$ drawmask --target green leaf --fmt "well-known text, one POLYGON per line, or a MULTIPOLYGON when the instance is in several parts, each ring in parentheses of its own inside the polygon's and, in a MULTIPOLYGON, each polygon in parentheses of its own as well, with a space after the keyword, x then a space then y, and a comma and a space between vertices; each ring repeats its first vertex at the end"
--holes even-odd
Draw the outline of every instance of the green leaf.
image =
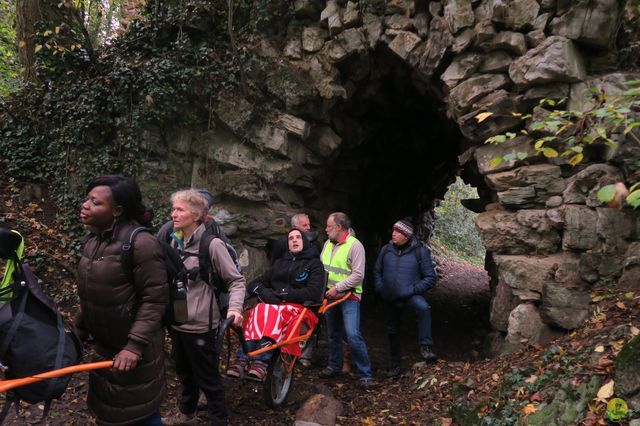
POLYGON ((520 160, 523 160, 527 158, 529 153, 520 151, 516 153, 516 157, 520 160))
POLYGON ((489 164, 489 168, 495 168, 502 163, 503 159, 503 157, 499 156, 500 157, 496 157, 492 158, 489 164))
POLYGON ((638 182, 637 182, 630 187, 629 190, 630 191, 632 192, 633 191, 640 188, 640 181, 638 182))
POLYGON ((504 154, 503 159, 505 161, 513 161, 515 158, 515 153, 510 153, 505 155, 504 154))
POLYGON ((624 135, 626 135, 634 128, 638 126, 640 126, 640 122, 632 122, 632 123, 625 127, 624 131, 624 135))
POLYGON ((626 201, 631 207, 636 208, 640 207, 640 189, 633 191, 626 197, 626 201))
POLYGON ((603 187, 599 189, 596 195, 597 199, 601 202, 603 203, 607 203, 613 200, 615 196, 616 193, 616 189, 614 184, 610 184, 610 185, 603 186, 603 187))
POLYGON ((558 153, 555 149, 547 147, 546 147, 542 149, 542 151, 543 155, 548 158, 554 158, 558 157, 559 154, 558 153))
POLYGON ((624 96, 635 96, 640 95, 640 88, 632 88, 634 89, 630 89, 624 92, 623 93, 624 96))
POLYGON ((640 80, 636 80, 638 79, 634 80, 630 80, 625 82, 624 84, 629 86, 640 85, 640 80))

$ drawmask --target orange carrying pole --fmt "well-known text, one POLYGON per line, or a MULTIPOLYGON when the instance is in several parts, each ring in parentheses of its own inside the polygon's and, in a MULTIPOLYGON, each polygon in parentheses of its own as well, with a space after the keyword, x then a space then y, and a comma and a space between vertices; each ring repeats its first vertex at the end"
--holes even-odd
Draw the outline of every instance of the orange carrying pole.
POLYGON ((5 392, 11 389, 41 381, 48 379, 78 372, 87 371, 112 367, 114 361, 102 361, 92 363, 80 364, 46 372, 27 377, 8 380, 0 380, 0 392, 5 392))

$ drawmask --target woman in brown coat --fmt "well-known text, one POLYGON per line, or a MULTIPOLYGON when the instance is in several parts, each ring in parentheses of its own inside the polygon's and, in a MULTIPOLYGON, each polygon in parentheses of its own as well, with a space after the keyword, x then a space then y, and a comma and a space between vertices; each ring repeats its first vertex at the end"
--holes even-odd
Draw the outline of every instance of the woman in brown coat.
POLYGON ((81 207, 80 220, 89 230, 78 267, 78 289, 81 305, 77 328, 82 337, 92 337, 98 357, 114 360, 112 369, 91 371, 87 404, 100 425, 161 425, 159 409, 165 390, 164 359, 163 345, 164 337, 161 319, 168 301, 167 277, 161 247, 153 235, 142 231, 135 236, 131 271, 126 271, 121 259, 122 245, 132 229, 138 227, 145 211, 139 187, 131 178, 115 175, 106 175, 94 179, 87 187, 87 196, 81 207))

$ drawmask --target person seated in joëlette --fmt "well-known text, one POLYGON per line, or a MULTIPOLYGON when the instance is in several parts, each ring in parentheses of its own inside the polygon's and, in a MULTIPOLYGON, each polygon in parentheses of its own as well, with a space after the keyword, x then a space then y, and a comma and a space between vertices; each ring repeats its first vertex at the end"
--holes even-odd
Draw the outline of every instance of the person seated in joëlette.
MULTIPOLYGON (((250 352, 284 340, 292 331, 298 317, 304 309, 303 304, 321 302, 324 291, 324 268, 312 246, 300 230, 292 229, 287 235, 288 251, 284 256, 276 261, 270 270, 250 283, 248 287, 248 292, 257 296, 260 302, 246 313, 244 324, 244 335, 250 352)), ((251 358, 240 348, 236 354, 236 359, 226 372, 229 377, 246 378, 262 382, 266 377, 268 362, 272 355, 271 350, 251 358)), ((307 311, 298 328, 312 329, 318 320, 313 312, 307 311)), ((294 343, 282 347, 282 352, 300 357, 300 344, 294 343)), ((301 334, 301 330, 293 330, 295 336, 301 334)))

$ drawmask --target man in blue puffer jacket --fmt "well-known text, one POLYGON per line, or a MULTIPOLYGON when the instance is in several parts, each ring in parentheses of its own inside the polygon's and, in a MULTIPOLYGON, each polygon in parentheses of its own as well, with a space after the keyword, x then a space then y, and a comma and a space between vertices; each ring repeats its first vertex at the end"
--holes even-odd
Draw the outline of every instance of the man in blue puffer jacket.
POLYGON ((413 226, 408 220, 400 220, 394 224, 391 241, 382 248, 378 256, 375 266, 375 284, 376 290, 389 305, 389 313, 388 330, 390 346, 390 367, 387 377, 397 377, 401 372, 400 332, 403 312, 408 308, 414 310, 417 316, 418 336, 421 357, 429 362, 436 361, 436 355, 432 352, 431 319, 430 307, 423 294, 427 290, 435 285, 437 277, 432 265, 430 250, 415 238, 413 232, 413 226))

